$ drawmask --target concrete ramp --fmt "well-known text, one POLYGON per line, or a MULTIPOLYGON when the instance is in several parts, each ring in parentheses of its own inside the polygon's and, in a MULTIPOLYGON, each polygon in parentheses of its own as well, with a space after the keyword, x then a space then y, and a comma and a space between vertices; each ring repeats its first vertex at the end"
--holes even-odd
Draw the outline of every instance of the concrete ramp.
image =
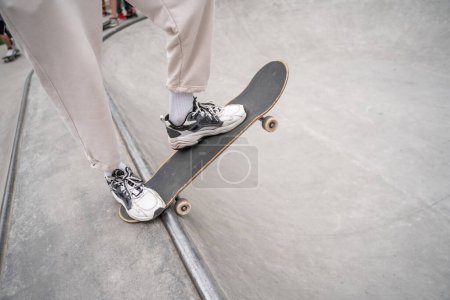
MULTIPOLYGON (((257 70, 269 60, 284 59, 290 67, 290 80, 284 94, 272 114, 279 118, 280 128, 276 133, 269 134, 254 126, 244 134, 240 144, 233 147, 183 194, 193 202, 193 212, 182 221, 218 281, 231 299, 446 299, 450 293, 449 254, 450 250, 450 166, 449 161, 450 101, 450 2, 443 1, 240 1, 217 1, 212 74, 208 90, 199 99, 225 103, 241 92, 257 70), (252 157, 250 167, 238 162, 235 152, 252 157)), ((168 111, 167 92, 164 87, 166 74, 165 36, 148 20, 128 28, 105 43, 104 72, 107 85, 145 157, 156 169, 171 153, 159 115, 168 111)))

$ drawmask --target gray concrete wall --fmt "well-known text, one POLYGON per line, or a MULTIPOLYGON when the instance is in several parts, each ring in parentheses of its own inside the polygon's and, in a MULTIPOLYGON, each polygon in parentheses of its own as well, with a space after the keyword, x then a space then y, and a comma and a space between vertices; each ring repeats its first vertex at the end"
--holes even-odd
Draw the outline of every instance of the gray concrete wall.
MULTIPOLYGON (((269 60, 282 58, 290 65, 290 80, 282 98, 271 114, 279 118, 280 128, 275 134, 268 134, 255 125, 247 131, 241 141, 256 151, 257 164, 258 174, 251 176, 246 183, 257 187, 205 188, 222 182, 223 177, 237 181, 246 169, 231 156, 224 155, 219 174, 217 163, 210 166, 208 175, 195 181, 184 193, 193 203, 193 212, 182 221, 221 284, 231 299, 446 299, 450 293, 449 232, 450 192, 449 179, 450 81, 450 3, 445 1, 241 1, 217 1, 212 75, 208 91, 200 99, 225 103, 240 92, 258 69, 269 60)), ((149 161, 156 167, 171 153, 159 115, 168 112, 167 93, 164 87, 166 68, 163 33, 147 20, 120 33, 105 44, 104 71, 108 86, 127 118, 127 122, 149 161)), ((245 151, 241 144, 230 150, 245 151)))

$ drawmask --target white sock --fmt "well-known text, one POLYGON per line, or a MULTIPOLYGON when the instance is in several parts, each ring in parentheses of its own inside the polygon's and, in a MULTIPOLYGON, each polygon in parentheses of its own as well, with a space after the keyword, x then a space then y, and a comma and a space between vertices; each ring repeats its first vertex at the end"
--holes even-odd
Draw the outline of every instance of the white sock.
POLYGON ((170 91, 170 108, 169 119, 174 125, 178 126, 184 123, 185 120, 188 113, 192 111, 193 107, 193 93, 177 93, 170 91))
POLYGON ((108 172, 104 172, 104 176, 106 177, 111 176, 113 171, 116 169, 120 169, 125 170, 126 165, 122 162, 121 162, 118 167, 113 170, 112 170, 108 172))

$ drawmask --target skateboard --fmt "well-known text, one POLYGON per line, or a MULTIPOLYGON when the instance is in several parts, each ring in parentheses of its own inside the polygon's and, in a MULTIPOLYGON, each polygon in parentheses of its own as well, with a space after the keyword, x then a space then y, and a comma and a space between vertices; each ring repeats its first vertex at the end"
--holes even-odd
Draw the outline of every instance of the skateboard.
MULTIPOLYGON (((288 78, 288 66, 282 61, 272 61, 261 68, 256 74, 241 94, 231 100, 228 104, 243 104, 247 114, 246 118, 239 126, 224 134, 206 137, 196 145, 190 148, 178 150, 163 163, 152 177, 144 185, 158 192, 166 204, 166 210, 173 204, 177 214, 183 216, 188 214, 192 208, 189 200, 177 197, 185 188, 223 152, 256 121, 260 120, 264 129, 269 132, 275 131, 278 126, 277 120, 267 114, 277 102, 284 91, 288 78)), ((119 216, 124 222, 134 223, 140 222, 129 217, 124 207, 120 205, 119 216)))
POLYGON ((10 56, 6 56, 2 57, 2 58, 5 64, 6 63, 11 62, 17 60, 15 59, 21 55, 19 50, 15 50, 15 53, 14 54, 10 56))

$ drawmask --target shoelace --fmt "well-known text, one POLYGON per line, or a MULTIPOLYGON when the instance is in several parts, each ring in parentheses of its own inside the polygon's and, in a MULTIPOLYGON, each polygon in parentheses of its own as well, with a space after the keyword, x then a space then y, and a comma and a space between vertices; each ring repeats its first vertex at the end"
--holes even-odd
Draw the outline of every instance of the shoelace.
POLYGON ((113 179, 112 186, 120 186, 124 188, 124 191, 127 195, 126 200, 125 198, 127 208, 130 209, 131 207, 131 202, 132 196, 138 197, 142 193, 143 189, 143 181, 139 178, 134 175, 129 167, 126 167, 124 172, 121 174, 116 173, 113 179))
POLYGON ((217 119, 217 114, 221 112, 221 108, 217 107, 214 103, 210 102, 202 103, 198 102, 196 97, 194 97, 194 116, 195 116, 202 113, 207 115, 211 118, 217 119))

